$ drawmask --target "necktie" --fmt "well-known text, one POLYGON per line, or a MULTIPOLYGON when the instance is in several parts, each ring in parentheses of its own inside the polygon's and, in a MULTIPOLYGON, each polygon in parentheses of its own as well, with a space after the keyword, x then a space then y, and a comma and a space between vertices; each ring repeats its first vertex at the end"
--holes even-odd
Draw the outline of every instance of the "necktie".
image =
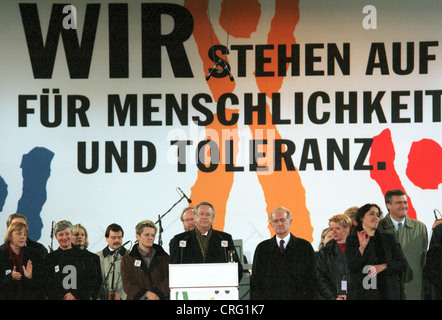
POLYGON ((284 240, 280 240, 280 250, 282 254, 284 250, 284 240))
POLYGON ((398 224, 398 232, 401 226, 402 227, 403 224, 401 222, 399 223, 398 224))

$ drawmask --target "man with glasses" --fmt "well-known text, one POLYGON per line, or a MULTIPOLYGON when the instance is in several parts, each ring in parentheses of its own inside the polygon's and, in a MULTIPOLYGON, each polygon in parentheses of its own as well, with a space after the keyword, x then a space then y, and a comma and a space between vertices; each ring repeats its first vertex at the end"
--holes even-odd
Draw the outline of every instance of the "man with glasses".
POLYGON ((316 298, 317 286, 316 273, 315 254, 312 246, 308 241, 297 237, 290 233, 290 227, 292 220, 290 211, 284 207, 277 207, 269 215, 270 223, 276 235, 270 239, 262 241, 257 247, 254 255, 251 280, 251 300, 310 300, 316 298))
POLYGON ((194 207, 187 207, 183 209, 181 216, 181 220, 183 224, 184 230, 187 231, 193 230, 195 226, 195 216, 194 207))

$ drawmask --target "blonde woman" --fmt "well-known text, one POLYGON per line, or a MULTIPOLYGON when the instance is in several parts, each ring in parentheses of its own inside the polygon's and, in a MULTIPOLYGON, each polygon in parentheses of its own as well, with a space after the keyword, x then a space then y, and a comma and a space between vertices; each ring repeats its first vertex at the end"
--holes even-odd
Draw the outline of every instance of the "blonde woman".
POLYGON ((329 232, 332 236, 332 240, 328 241, 326 245, 319 251, 317 268, 318 272, 318 285, 320 297, 326 300, 346 300, 347 296, 347 290, 348 270, 345 252, 346 240, 352 225, 351 219, 346 214, 338 214, 329 219, 329 232))
POLYGON ((26 224, 22 222, 14 222, 8 227, 4 241, 4 243, 0 248, 0 300, 33 300, 42 298, 39 285, 42 278, 42 269, 40 257, 38 250, 25 246, 29 230, 26 224))

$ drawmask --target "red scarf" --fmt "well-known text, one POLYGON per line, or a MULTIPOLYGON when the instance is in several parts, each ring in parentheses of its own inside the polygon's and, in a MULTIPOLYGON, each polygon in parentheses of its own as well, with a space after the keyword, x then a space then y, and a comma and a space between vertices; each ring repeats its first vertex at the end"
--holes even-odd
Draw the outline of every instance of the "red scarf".
MULTIPOLYGON (((17 272, 19 272, 24 278, 23 266, 24 254, 24 250, 25 249, 21 248, 19 254, 15 254, 11 247, 9 243, 7 243, 6 246, 7 251, 12 262, 15 267, 17 272)), ((23 300, 24 299, 23 295, 22 286, 22 281, 18 281, 18 287, 21 299, 23 300)))

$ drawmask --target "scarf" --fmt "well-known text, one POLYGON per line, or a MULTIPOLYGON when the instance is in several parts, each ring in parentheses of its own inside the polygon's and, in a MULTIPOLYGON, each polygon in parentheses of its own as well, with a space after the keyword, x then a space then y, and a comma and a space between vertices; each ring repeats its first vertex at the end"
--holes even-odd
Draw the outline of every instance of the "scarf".
MULTIPOLYGON (((11 260, 11 261, 15 267, 17 272, 18 272, 22 275, 22 279, 24 277, 23 266, 24 254, 24 250, 22 247, 18 255, 14 253, 9 243, 7 243, 6 246, 7 251, 11 260)), ((18 289, 20 296, 22 300, 24 299, 23 294, 22 285, 22 281, 17 281, 18 283, 18 289)))
POLYGON ((211 235, 212 235, 212 229, 213 228, 209 229, 207 236, 202 235, 200 231, 196 228, 195 229, 196 233, 196 237, 198 241, 199 246, 203 257, 204 259, 206 256, 208 247, 211 235))

